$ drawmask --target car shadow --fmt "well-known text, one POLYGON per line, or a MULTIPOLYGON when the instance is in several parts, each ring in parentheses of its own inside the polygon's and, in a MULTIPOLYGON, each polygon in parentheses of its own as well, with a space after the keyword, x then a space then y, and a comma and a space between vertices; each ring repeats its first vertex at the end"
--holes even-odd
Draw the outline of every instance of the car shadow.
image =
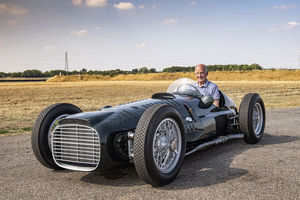
MULTIPOLYGON (((214 185, 238 178, 244 175, 248 174, 248 170, 244 169, 230 167, 233 161, 234 157, 241 154, 248 149, 259 148, 268 145, 287 143, 300 140, 300 137, 288 136, 276 136, 265 133, 264 137, 260 141, 259 143, 251 145, 245 144, 243 140, 234 140, 222 145, 205 149, 186 157, 179 173, 176 179, 172 183, 162 187, 156 187, 159 189, 168 190, 189 189, 187 188, 204 187, 214 185)), ((133 164, 123 164, 98 172, 92 172, 82 177, 81 181, 94 184, 122 187, 141 185, 147 184, 138 177, 133 164)))

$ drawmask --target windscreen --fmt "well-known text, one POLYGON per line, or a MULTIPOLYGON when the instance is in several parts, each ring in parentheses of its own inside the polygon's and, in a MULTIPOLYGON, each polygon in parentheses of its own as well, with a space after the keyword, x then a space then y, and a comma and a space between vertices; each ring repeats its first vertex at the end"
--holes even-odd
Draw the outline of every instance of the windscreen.
POLYGON ((195 85, 197 82, 191 79, 185 78, 181 78, 171 83, 167 90, 167 93, 174 93, 186 95, 197 96, 197 97, 201 96, 200 92, 198 90, 195 85))

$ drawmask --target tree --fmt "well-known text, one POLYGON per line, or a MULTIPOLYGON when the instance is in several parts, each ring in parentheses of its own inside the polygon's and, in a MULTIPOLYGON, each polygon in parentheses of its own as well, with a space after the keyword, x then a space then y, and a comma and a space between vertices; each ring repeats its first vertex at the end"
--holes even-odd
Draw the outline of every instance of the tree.
POLYGON ((81 75, 82 74, 86 74, 87 73, 87 69, 83 68, 80 70, 81 75))
POLYGON ((148 73, 149 72, 147 68, 148 67, 144 67, 140 68, 138 72, 141 73, 148 73))
POLYGON ((252 67, 253 70, 262 70, 263 69, 259 64, 255 63, 249 66, 252 67))
POLYGON ((8 77, 8 74, 4 72, 0 72, 0 78, 3 78, 8 77))
POLYGON ((131 72, 133 73, 131 74, 134 74, 138 73, 139 70, 136 68, 134 70, 133 68, 131 72))
POLYGON ((44 77, 44 75, 40 70, 36 70, 34 69, 32 70, 25 70, 23 73, 23 77, 28 77, 26 78, 31 77, 44 77))
POLYGON ((71 73, 69 74, 76 75, 80 73, 76 70, 74 70, 70 72, 71 73))
POLYGON ((51 76, 50 77, 57 75, 61 75, 59 74, 64 75, 68 74, 67 73, 66 71, 62 70, 52 70, 48 72, 46 72, 49 76, 47 77, 51 76))
POLYGON ((157 73, 157 72, 155 68, 150 68, 149 71, 151 73, 157 73))
POLYGON ((11 77, 23 77, 23 73, 21 72, 13 72, 12 74, 11 72, 11 77))
POLYGON ((96 73, 92 70, 89 70, 87 73, 90 75, 92 75, 96 73))

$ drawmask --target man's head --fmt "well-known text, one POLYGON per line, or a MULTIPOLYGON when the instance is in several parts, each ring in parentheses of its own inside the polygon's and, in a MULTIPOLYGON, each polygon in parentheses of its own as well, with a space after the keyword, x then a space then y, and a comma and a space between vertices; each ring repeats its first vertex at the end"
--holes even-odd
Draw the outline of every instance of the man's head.
POLYGON ((202 83, 202 84, 206 82, 208 73, 208 71, 207 67, 203 64, 198 64, 195 68, 195 72, 197 80, 201 83, 202 83))

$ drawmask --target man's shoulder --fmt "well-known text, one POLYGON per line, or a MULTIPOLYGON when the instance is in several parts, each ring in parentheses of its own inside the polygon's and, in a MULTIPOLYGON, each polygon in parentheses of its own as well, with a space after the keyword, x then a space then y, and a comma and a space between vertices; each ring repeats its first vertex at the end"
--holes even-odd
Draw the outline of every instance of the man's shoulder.
POLYGON ((214 83, 210 81, 208 81, 208 87, 214 88, 218 88, 218 86, 214 83))

